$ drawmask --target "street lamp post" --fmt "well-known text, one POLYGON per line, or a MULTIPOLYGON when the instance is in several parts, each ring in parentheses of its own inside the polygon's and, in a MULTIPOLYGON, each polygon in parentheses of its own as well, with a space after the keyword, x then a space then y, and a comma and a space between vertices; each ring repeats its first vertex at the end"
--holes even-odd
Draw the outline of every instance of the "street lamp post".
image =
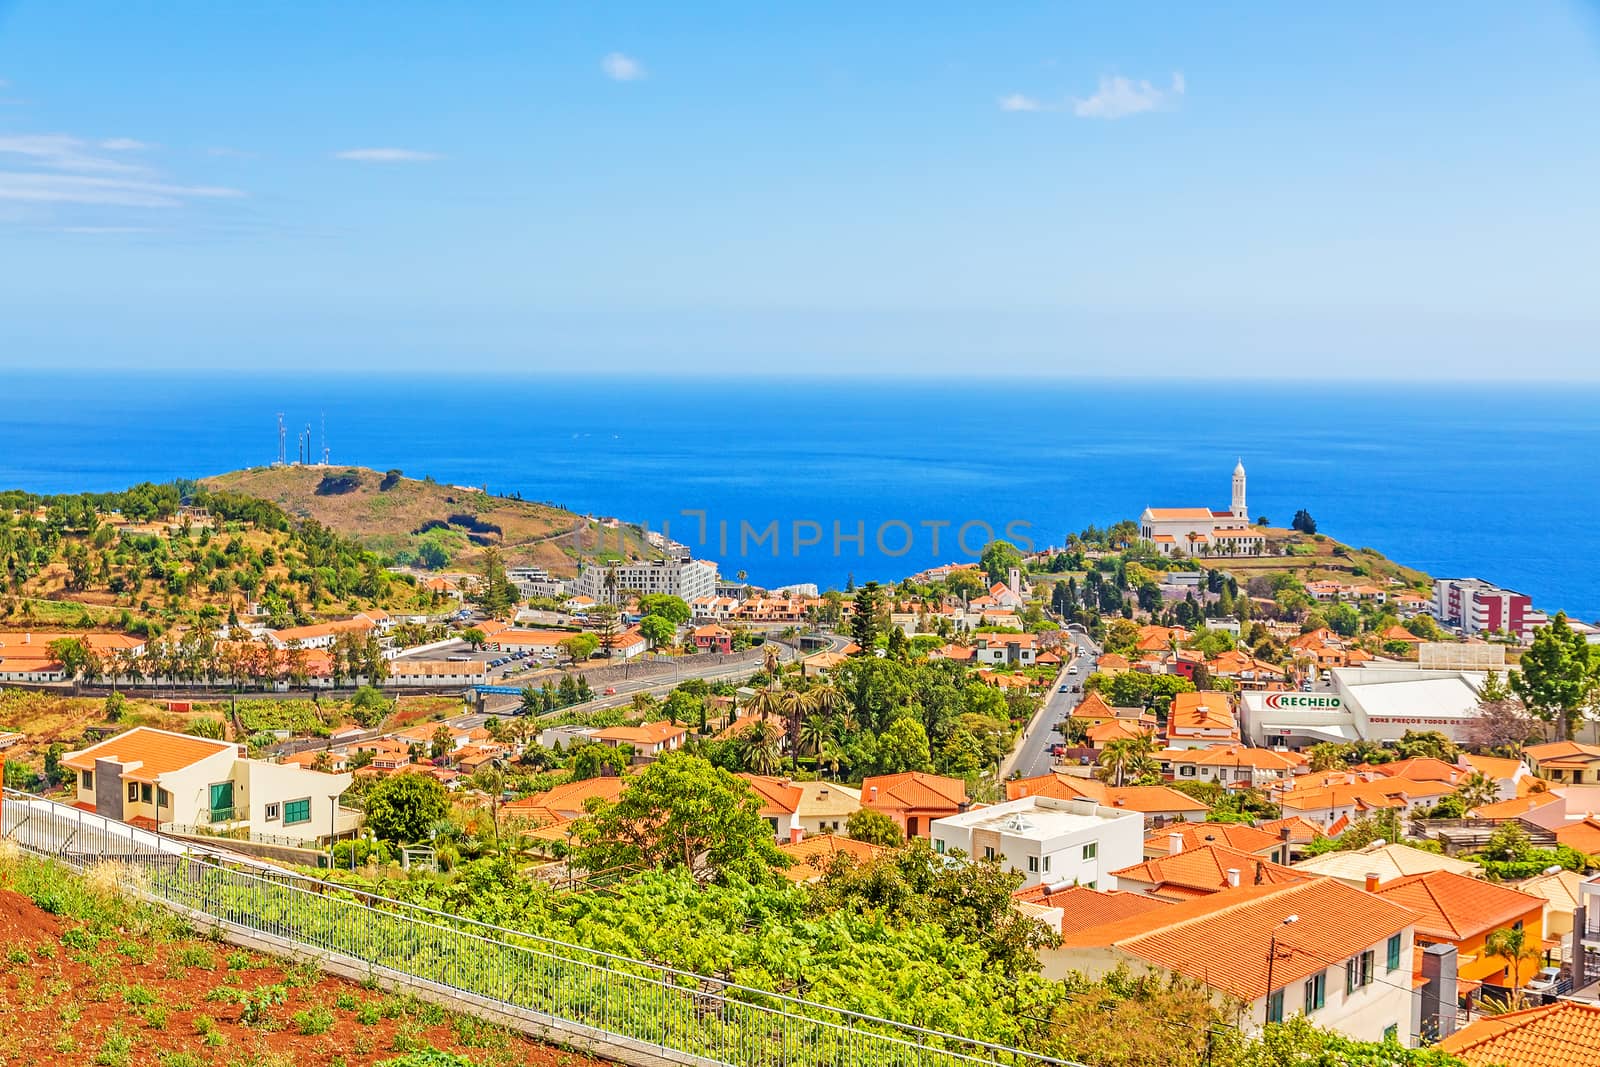
POLYGON ((1267 1021, 1270 1021, 1273 974, 1276 952, 1276 939, 1281 929, 1299 921, 1299 915, 1291 914, 1274 927, 1272 934, 1269 940, 1269 952, 1266 987, 1266 1011, 1267 1021))

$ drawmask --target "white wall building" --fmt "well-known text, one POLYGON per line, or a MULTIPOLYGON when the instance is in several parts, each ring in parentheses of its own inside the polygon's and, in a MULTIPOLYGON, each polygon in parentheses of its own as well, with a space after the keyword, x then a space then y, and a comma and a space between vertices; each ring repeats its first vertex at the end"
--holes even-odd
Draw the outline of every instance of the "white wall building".
POLYGON ((1381 741, 1399 739, 1408 730, 1441 732, 1454 741, 1463 740, 1466 725, 1478 712, 1479 697, 1487 674, 1454 670, 1423 670, 1412 668, 1336 668, 1327 672, 1334 685, 1332 693, 1245 692, 1241 694, 1241 730, 1252 743, 1272 747, 1304 748, 1322 741, 1346 742, 1361 739, 1381 741))
POLYGON ((154 828, 201 828, 219 831, 245 830, 250 833, 312 844, 348 827, 339 817, 338 799, 352 782, 350 774, 329 774, 290 765, 243 758, 237 744, 139 727, 63 757, 63 764, 78 773, 77 805, 107 817, 154 828))
POLYGON ((613 602, 608 575, 615 574, 615 588, 619 595, 624 590, 636 591, 642 594, 667 594, 677 596, 686 601, 716 595, 716 565, 707 561, 650 561, 621 564, 614 567, 587 565, 570 586, 575 594, 587 596, 600 603, 613 602))
POLYGON ((1115 888, 1115 878, 1106 873, 1139 863, 1143 857, 1143 816, 1137 812, 1097 805, 1093 801, 1031 796, 932 820, 929 837, 936 852, 946 855, 958 849, 974 860, 997 858, 1005 868, 1024 874, 1024 887, 1039 884, 1078 884, 1099 888, 1115 888))
POLYGON ((1265 536, 1258 528, 1250 527, 1246 497, 1246 476, 1241 459, 1232 474, 1232 498, 1229 510, 1221 511, 1203 507, 1146 508, 1139 520, 1141 538, 1152 542, 1164 554, 1182 553, 1191 556, 1219 555, 1224 556, 1257 555, 1265 545, 1265 536))

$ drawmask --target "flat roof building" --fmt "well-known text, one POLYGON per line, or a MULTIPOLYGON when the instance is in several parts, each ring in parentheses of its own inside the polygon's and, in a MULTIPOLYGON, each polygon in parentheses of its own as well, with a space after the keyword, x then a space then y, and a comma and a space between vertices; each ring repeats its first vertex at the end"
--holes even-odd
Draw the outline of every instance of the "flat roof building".
POLYGON ((1099 805, 1088 799, 1064 800, 1048 797, 1030 796, 934 820, 929 831, 935 852, 946 855, 958 849, 973 860, 996 859, 1006 868, 1024 875, 1024 887, 1043 883, 1115 888, 1115 879, 1109 872, 1138 863, 1142 858, 1144 829, 1142 816, 1136 812, 1099 805))

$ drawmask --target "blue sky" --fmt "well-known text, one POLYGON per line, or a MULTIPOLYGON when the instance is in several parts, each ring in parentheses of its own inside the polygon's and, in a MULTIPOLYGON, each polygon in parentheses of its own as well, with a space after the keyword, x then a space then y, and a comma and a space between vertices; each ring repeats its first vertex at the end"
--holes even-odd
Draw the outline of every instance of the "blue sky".
POLYGON ((0 3, 0 367, 487 368, 735 373, 1160 375, 1583 378, 1600 377, 1600 18, 1593 3, 1227 4, 602 4, 0 3))

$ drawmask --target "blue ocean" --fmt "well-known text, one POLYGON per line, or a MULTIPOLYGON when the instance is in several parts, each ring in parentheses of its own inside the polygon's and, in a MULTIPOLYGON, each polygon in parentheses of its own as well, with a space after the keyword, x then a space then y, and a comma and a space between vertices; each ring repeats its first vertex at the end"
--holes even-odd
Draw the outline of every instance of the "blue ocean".
POLYGON ((1586 386, 1540 387, 1009 381, 987 373, 969 382, 682 380, 617 377, 567 379, 462 373, 373 377, 126 376, 0 372, 0 486, 47 492, 115 489, 137 481, 192 477, 273 461, 277 448, 277 413, 284 412, 291 459, 297 433, 309 425, 317 453, 325 436, 333 463, 386 468, 646 523, 761 584, 887 579, 976 553, 991 532, 1038 546, 1062 543, 1066 532, 1135 516, 1147 505, 1227 507, 1235 460, 1247 466, 1249 511, 1282 526, 1303 507, 1327 534, 1441 576, 1476 576, 1529 593, 1540 607, 1594 621, 1600 609, 1600 390, 1586 386))

